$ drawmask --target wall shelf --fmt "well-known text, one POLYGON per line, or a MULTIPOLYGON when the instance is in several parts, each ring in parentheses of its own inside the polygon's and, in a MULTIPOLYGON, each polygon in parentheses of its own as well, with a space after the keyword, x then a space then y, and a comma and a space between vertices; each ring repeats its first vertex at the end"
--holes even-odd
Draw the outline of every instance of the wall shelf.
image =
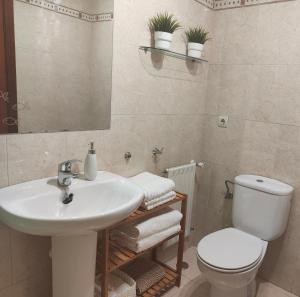
POLYGON ((140 46, 139 49, 140 50, 144 51, 146 53, 148 52, 155 53, 172 57, 179 59, 200 63, 204 63, 203 62, 207 63, 208 61, 204 59, 200 58, 194 58, 180 53, 167 50, 158 49, 153 47, 144 46, 140 46))

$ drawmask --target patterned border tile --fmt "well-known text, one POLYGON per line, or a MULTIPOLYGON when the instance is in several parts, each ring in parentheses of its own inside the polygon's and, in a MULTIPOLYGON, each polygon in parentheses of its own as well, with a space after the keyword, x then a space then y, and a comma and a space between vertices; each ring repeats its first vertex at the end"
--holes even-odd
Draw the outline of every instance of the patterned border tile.
POLYGON ((113 18, 113 13, 89 14, 72 8, 61 5, 56 4, 52 2, 45 0, 15 0, 17 1, 31 5, 46 9, 58 13, 90 22, 92 22, 111 21, 113 18))
POLYGON ((203 5, 211 9, 215 8, 214 7, 214 0, 196 0, 194 1, 198 2, 203 5))
POLYGON ((214 0, 214 10, 218 10, 234 8, 239 8, 256 5, 272 4, 280 2, 296 1, 294 0, 214 0))
POLYGON ((281 2, 296 1, 294 0, 195 0, 195 1, 200 3, 205 6, 213 10, 219 10, 235 8, 239 8, 256 5, 260 5, 276 3, 281 2))

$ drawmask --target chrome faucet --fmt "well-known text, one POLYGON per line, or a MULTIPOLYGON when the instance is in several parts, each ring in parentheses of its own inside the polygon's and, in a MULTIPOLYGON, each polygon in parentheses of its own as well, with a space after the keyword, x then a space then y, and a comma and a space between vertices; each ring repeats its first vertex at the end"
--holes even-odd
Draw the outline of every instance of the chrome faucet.
POLYGON ((72 165, 75 164, 83 162, 79 160, 69 160, 64 162, 63 162, 58 165, 58 179, 57 181, 59 186, 64 187, 68 187, 70 186, 72 182, 72 178, 76 178, 80 175, 78 174, 80 173, 72 172, 72 165))

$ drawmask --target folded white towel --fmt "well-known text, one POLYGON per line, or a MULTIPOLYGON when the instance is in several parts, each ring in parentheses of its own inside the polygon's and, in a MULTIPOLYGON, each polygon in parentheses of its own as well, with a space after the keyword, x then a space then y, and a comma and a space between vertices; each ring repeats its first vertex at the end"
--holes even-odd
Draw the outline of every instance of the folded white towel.
POLYGON ((124 236, 120 235, 122 234, 117 235, 113 233, 112 234, 112 239, 116 241, 118 244, 131 250, 137 253, 141 252, 159 243, 165 239, 176 233, 177 233, 181 230, 181 226, 178 224, 174 226, 167 229, 163 231, 152 235, 143 239, 136 241, 128 240, 128 237, 124 236))
POLYGON ((141 205, 143 206, 141 207, 147 210, 150 210, 156 207, 166 203, 172 200, 176 197, 176 195, 171 197, 170 197, 167 199, 160 201, 154 203, 146 206, 141 205))
POLYGON ((146 202, 159 197, 171 191, 175 188, 175 184, 172 180, 152 174, 148 172, 144 172, 142 173, 130 178, 130 181, 136 184, 142 188, 144 192, 144 197, 145 195, 144 201, 146 202))
POLYGON ((129 223, 122 226, 114 230, 115 234, 121 234, 129 240, 133 241, 137 241, 150 236, 154 234, 165 230, 175 225, 179 224, 182 218, 182 213, 177 210, 168 209, 154 215, 147 220, 143 219, 137 221, 133 223, 129 223))
POLYGON ((164 195, 160 198, 158 198, 151 200, 152 201, 142 203, 141 207, 147 210, 150 210, 154 208, 170 201, 176 198, 176 193, 173 191, 171 191, 171 192, 164 195))
MULTIPOLYGON (((111 273, 108 277, 108 297, 113 297, 124 296, 130 289, 130 287, 128 283, 127 283, 115 273, 111 273)), ((94 297, 100 297, 101 295, 101 275, 98 275, 95 280, 95 290, 94 297)), ((119 270, 118 273, 120 273, 119 270)))

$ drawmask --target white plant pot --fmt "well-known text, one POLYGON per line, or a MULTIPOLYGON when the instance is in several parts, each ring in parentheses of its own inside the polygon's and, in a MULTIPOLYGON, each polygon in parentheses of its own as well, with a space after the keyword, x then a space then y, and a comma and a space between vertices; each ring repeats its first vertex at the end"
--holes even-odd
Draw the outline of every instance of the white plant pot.
POLYGON ((156 31, 154 34, 155 44, 155 48, 166 50, 170 50, 173 37, 173 34, 166 32, 156 31))
POLYGON ((204 45, 203 44, 190 42, 188 44, 188 56, 190 57, 197 58, 201 58, 204 45))

